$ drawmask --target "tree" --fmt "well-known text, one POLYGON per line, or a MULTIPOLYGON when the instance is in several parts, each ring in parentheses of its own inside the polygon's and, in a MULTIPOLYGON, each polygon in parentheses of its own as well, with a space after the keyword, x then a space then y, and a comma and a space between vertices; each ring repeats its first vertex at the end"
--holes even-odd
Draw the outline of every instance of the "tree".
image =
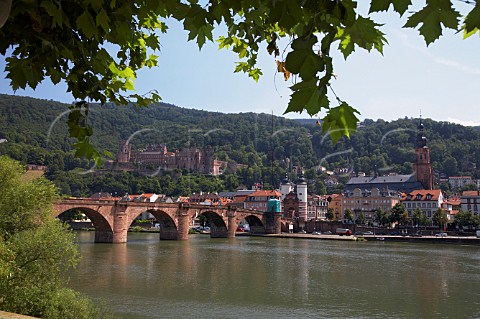
POLYGON ((325 216, 329 222, 333 220, 334 218, 334 210, 333 208, 329 208, 328 207, 327 212, 325 216))
POLYGON ((52 217, 52 200, 56 197, 54 185, 42 178, 29 181, 22 180, 23 169, 20 164, 3 155, 0 159, 0 180, 2 180, 2 192, 0 192, 0 309, 6 311, 38 317, 47 318, 102 318, 110 316, 93 306, 87 298, 72 290, 63 287, 65 271, 76 264, 78 260, 78 251, 71 233, 66 227, 52 217))
POLYGON ((448 217, 446 211, 440 208, 438 208, 436 212, 433 214, 432 219, 432 220, 434 224, 439 226, 441 230, 445 228, 447 223, 448 223, 448 217))
POLYGON ((353 220, 353 215, 351 210, 350 209, 346 209, 344 213, 344 219, 348 221, 348 222, 352 222, 353 220))
POLYGON ((473 226, 474 224, 474 216, 472 212, 470 211, 464 212, 466 211, 460 210, 459 211, 455 216, 455 223, 456 223, 458 227, 462 228, 465 226, 473 226))
POLYGON ((374 221, 375 221, 380 225, 384 226, 388 221, 387 213, 383 210, 381 209, 377 209, 375 210, 374 221))
POLYGON ((417 227, 419 226, 423 226, 427 225, 428 220, 426 216, 422 211, 420 208, 416 208, 414 212, 413 213, 413 219, 415 222, 417 227))
MULTIPOLYGON (((146 2, 142 1, 93 1, 75 0, 64 6, 53 0, 39 2, 15 1, 11 8, 2 8, 2 20, 0 24, 0 54, 7 56, 6 72, 13 89, 35 87, 47 77, 55 84, 63 80, 78 102, 70 114, 68 120, 70 135, 79 141, 75 144, 77 155, 101 160, 101 154, 89 144, 92 130, 88 122, 88 101, 107 102, 123 105, 133 101, 140 105, 147 105, 160 99, 156 91, 144 95, 126 93, 133 89, 137 71, 144 67, 157 66, 157 56, 150 52, 161 49, 157 32, 167 32, 166 19, 171 18, 183 22, 184 29, 189 32, 188 40, 196 40, 200 49, 207 41, 213 41, 213 30, 224 24, 228 32, 217 39, 220 48, 227 48, 237 53, 241 61, 236 64, 235 72, 244 72, 257 81, 262 72, 255 66, 262 43, 266 45, 267 51, 277 59, 277 68, 287 80, 291 73, 298 76, 298 82, 291 87, 292 95, 286 112, 306 112, 312 116, 323 110, 328 111, 322 122, 323 133, 329 131, 334 142, 344 135, 349 137, 356 129, 358 111, 337 97, 338 106, 331 105, 327 97, 329 91, 335 94, 330 85, 335 71, 331 51, 336 44, 346 59, 358 47, 370 51, 374 49, 382 53, 387 40, 377 23, 370 17, 359 15, 356 1, 350 0, 337 1, 323 0, 291 1, 249 0, 231 2, 211 0, 201 5, 196 1, 171 0, 146 2), (289 38, 290 46, 284 59, 278 47, 279 40, 289 38), (111 43, 117 50, 106 50, 111 43)), ((440 37, 444 28, 463 30, 465 38, 479 31, 480 25, 480 4, 478 0, 470 12, 462 16, 450 0, 429 0, 424 7, 415 12, 411 1, 371 0, 369 14, 388 10, 391 6, 400 15, 410 12, 405 28, 418 28, 428 45, 440 37)))
POLYGON ((361 212, 360 213, 356 221, 356 223, 360 225, 364 225, 366 222, 365 216, 363 211, 361 212))
POLYGON ((391 210, 390 216, 389 217, 389 221, 392 223, 397 223, 401 221, 402 219, 402 217, 406 211, 406 210, 405 206, 401 203, 398 203, 394 205, 394 206, 391 210))

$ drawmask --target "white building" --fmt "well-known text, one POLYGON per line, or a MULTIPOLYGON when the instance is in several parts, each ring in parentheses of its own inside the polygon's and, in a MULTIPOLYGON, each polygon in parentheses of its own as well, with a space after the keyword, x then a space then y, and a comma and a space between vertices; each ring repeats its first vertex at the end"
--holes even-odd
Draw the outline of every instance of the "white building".
POLYGON ((415 190, 411 192, 404 195, 402 201, 407 210, 410 217, 413 216, 413 212, 418 208, 420 208, 425 216, 429 219, 431 219, 434 213, 441 207, 445 200, 444 195, 442 191, 437 189, 438 190, 415 190))
POLYGON ((480 196, 478 191, 464 191, 461 196, 461 209, 466 212, 467 211, 471 211, 474 215, 479 214, 480 210, 480 196))
POLYGON ((478 181, 471 178, 473 177, 469 176, 452 176, 448 178, 449 184, 451 189, 458 189, 471 184, 476 184, 477 182, 478 181))

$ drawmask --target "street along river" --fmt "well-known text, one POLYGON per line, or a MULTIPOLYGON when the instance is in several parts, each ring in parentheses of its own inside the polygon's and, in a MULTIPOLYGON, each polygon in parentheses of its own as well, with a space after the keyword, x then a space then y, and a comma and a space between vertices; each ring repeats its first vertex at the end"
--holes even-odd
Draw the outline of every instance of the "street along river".
POLYGON ((158 234, 128 233, 128 244, 94 244, 94 232, 77 232, 82 259, 77 269, 70 274, 70 286, 97 300, 102 300, 123 318, 139 319, 148 318, 480 318, 480 246, 449 245, 428 243, 359 242, 252 237, 240 237, 233 239, 212 239, 206 235, 190 235, 189 241, 159 241, 158 234))

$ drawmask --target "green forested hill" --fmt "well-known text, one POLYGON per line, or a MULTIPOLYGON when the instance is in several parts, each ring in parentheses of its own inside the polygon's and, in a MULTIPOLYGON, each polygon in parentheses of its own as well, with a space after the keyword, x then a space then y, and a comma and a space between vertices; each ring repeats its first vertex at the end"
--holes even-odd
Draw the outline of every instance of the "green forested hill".
MULTIPOLYGON (((99 148, 116 154, 119 142, 135 134, 131 141, 133 148, 143 148, 149 143, 165 143, 170 150, 191 146, 213 147, 219 159, 229 160, 248 165, 248 168, 233 175, 211 178, 211 184, 205 182, 206 177, 194 177, 174 182, 164 177, 159 180, 132 182, 136 177, 126 173, 119 177, 106 175, 99 179, 77 174, 70 176, 72 170, 89 167, 89 163, 73 157, 70 146, 73 141, 69 139, 66 124, 68 105, 34 98, 0 95, 0 135, 9 141, 0 145, 0 153, 5 153, 25 163, 48 165, 50 169, 49 177, 58 183, 64 193, 84 194, 101 190, 122 192, 161 191, 172 194, 179 194, 188 190, 177 187, 183 182, 190 191, 224 188, 232 189, 241 184, 248 186, 257 181, 278 184, 288 168, 288 163, 305 168, 313 191, 320 192, 326 191, 323 179, 315 168, 321 165, 331 170, 340 169, 371 174, 375 169, 380 173, 396 172, 411 173, 414 156, 416 131, 419 120, 407 118, 389 122, 381 120, 364 120, 351 140, 342 139, 334 146, 313 120, 296 121, 270 115, 249 113, 227 114, 190 109, 164 104, 138 109, 133 107, 93 106, 90 119, 95 131, 93 143, 99 148)), ((480 177, 480 171, 475 166, 480 167, 480 133, 478 129, 449 123, 424 119, 425 130, 437 176, 464 174, 480 177)))

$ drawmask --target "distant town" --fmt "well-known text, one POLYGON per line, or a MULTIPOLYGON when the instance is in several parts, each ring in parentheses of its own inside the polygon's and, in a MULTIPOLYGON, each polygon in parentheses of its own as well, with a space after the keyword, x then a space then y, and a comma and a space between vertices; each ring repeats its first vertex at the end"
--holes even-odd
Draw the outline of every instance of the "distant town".
MULTIPOLYGON (((374 226, 393 226, 398 225, 416 227, 422 226, 441 227, 446 230, 448 224, 454 222, 459 212, 470 212, 472 217, 479 216, 480 196, 478 190, 469 190, 449 196, 434 186, 434 174, 430 158, 430 153, 422 122, 419 123, 416 141, 416 159, 414 163, 414 173, 409 175, 394 174, 368 176, 361 174, 350 177, 342 194, 317 195, 309 193, 306 181, 300 168, 297 180, 292 181, 287 174, 277 189, 263 189, 262 183, 257 183, 250 189, 241 189, 230 192, 206 193, 194 193, 187 196, 170 197, 163 194, 148 193, 119 196, 103 192, 93 194, 91 199, 109 199, 138 202, 185 203, 216 206, 229 206, 265 212, 269 210, 272 200, 279 203, 277 210, 293 226, 295 231, 315 230, 318 222, 336 222, 374 226)), ((120 170, 137 167, 141 165, 156 165, 171 170, 180 168, 212 175, 219 175, 228 163, 216 160, 213 152, 194 148, 178 151, 168 152, 166 145, 150 145, 144 150, 133 152, 128 142, 122 142, 119 149, 117 160, 113 167, 120 170)), ((479 187, 480 181, 468 176, 450 176, 447 180, 452 190, 461 189, 469 185, 479 187)), ((473 220, 471 224, 463 223, 460 231, 474 229, 477 223, 473 220)), ((146 211, 138 218, 145 220, 155 217, 146 211)))

